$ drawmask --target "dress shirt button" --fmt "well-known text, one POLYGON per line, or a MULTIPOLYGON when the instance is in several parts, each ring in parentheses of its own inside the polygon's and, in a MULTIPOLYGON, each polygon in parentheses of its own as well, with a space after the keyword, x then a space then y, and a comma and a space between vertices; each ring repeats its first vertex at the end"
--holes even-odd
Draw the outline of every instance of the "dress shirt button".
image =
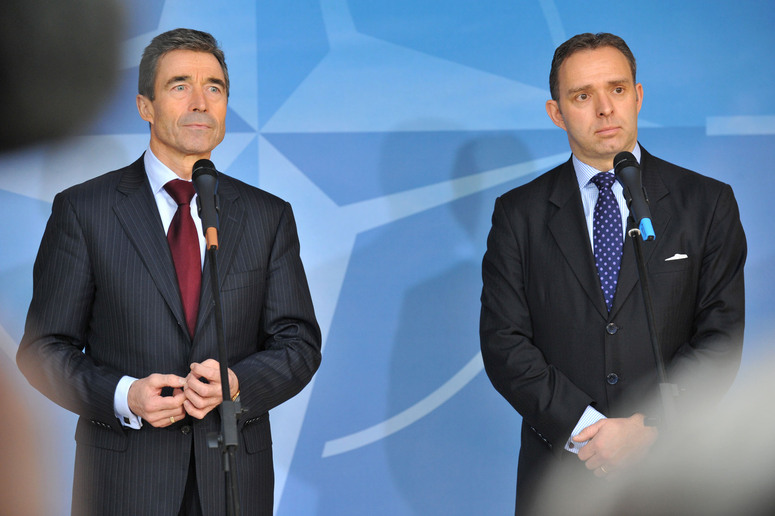
POLYGON ((606 325, 606 332, 611 335, 613 335, 617 333, 619 329, 619 327, 614 323, 612 322, 606 325))
POLYGON ((191 426, 189 425, 183 425, 180 430, 182 434, 187 435, 191 433, 191 426))
POLYGON ((615 373, 611 373, 606 376, 606 380, 608 384, 613 385, 617 384, 619 380, 619 376, 615 373))

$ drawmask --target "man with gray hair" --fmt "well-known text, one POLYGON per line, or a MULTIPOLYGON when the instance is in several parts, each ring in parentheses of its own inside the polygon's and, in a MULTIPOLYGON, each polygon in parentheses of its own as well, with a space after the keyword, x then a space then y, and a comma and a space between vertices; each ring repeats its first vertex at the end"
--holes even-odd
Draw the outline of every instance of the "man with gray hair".
POLYGON ((224 515, 226 504, 221 451, 208 447, 207 434, 220 431, 219 406, 222 400, 211 282, 218 283, 223 311, 223 329, 228 355, 228 390, 233 400, 239 398, 245 411, 238 423, 239 443, 235 460, 242 514, 272 514, 273 470, 268 411, 298 393, 310 380, 320 362, 320 335, 299 253, 299 242, 291 208, 287 201, 219 173, 219 278, 212 278, 205 257, 205 243, 191 179, 193 164, 208 157, 224 137, 229 81, 224 54, 210 33, 178 28, 155 37, 144 53, 140 66, 137 106, 141 118, 150 124, 150 142, 147 151, 133 164, 70 188, 56 196, 34 268, 34 292, 16 362, 31 384, 53 401, 78 415, 73 515, 224 515))

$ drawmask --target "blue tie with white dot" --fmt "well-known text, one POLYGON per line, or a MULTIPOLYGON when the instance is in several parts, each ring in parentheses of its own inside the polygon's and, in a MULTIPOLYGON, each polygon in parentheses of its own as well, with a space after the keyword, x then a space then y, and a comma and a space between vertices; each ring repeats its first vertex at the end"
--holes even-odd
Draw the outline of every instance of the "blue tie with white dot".
POLYGON ((616 289, 618 275, 621 265, 622 250, 623 246, 621 211, 611 188, 615 180, 614 174, 610 172, 601 172, 593 177, 590 182, 595 184, 600 192, 594 208, 593 219, 593 230, 594 256, 603 293, 607 307, 610 313, 616 289))

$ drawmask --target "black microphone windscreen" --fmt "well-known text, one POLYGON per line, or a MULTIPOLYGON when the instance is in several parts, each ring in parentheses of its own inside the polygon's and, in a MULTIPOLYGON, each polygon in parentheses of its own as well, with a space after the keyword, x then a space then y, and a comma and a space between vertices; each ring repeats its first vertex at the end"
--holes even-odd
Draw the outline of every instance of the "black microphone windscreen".
POLYGON ((617 170, 624 166, 631 165, 639 166, 639 165, 634 155, 630 152, 626 151, 622 151, 616 155, 613 162, 614 164, 614 169, 617 170))
POLYGON ((217 174, 214 164, 210 160, 206 159, 201 159, 194 163, 193 170, 193 176, 197 176, 202 174, 215 175, 217 174))
POLYGON ((202 222, 202 229, 207 238, 208 233, 208 228, 214 228, 217 232, 218 226, 218 203, 217 199, 218 185, 218 173, 211 161, 207 159, 200 159, 193 165, 192 179, 196 193, 198 194, 197 201, 199 215, 202 222))
POLYGON ((193 165, 192 179, 196 192, 201 196, 205 195, 209 196, 217 194, 218 174, 213 163, 207 159, 200 159, 193 165))

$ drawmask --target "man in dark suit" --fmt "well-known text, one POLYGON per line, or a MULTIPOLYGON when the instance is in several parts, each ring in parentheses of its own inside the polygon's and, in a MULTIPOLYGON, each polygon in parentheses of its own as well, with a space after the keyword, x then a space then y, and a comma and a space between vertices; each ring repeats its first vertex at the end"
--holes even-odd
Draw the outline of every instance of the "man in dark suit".
MULTIPOLYGON (((483 361, 493 385, 523 417, 517 485, 517 513, 540 511, 537 489, 550 470, 576 470, 572 477, 592 489, 600 482, 597 477, 616 477, 647 456, 660 431, 650 424, 659 411, 654 404, 657 378, 633 247, 624 237, 628 212, 620 184, 613 181, 613 156, 622 151, 632 152, 640 162, 645 190, 649 198, 656 240, 643 243, 658 336, 670 380, 682 392, 677 401, 681 414, 703 402, 718 400, 731 384, 739 367, 744 323, 743 269, 747 247, 731 187, 653 157, 637 143, 637 117, 643 101, 643 88, 635 79, 635 60, 623 39, 606 33, 577 35, 556 49, 550 73, 551 100, 545 105, 552 122, 566 131, 573 155, 568 162, 497 198, 483 266, 483 284, 480 332, 483 361)), ((557 497, 572 492, 555 485, 557 497)))
POLYGON ((223 311, 223 329, 228 355, 229 392, 247 410, 238 421, 239 444, 236 456, 236 473, 242 514, 272 514, 273 470, 268 411, 298 393, 310 380, 320 363, 320 335, 300 257, 297 232, 289 203, 225 175, 219 174, 219 278, 210 275, 195 197, 175 200, 177 187, 191 192, 192 165, 209 154, 223 140, 229 82, 224 56, 211 34, 178 28, 157 36, 145 50, 140 67, 137 109, 151 131, 149 150, 134 163, 57 194, 34 268, 34 293, 16 361, 30 382, 50 399, 79 415, 72 514, 119 515, 224 514, 226 506, 221 451, 207 447, 207 434, 221 430, 218 406, 222 399, 211 283, 218 283, 223 311), (181 252, 171 235, 175 229, 189 237, 181 252))

